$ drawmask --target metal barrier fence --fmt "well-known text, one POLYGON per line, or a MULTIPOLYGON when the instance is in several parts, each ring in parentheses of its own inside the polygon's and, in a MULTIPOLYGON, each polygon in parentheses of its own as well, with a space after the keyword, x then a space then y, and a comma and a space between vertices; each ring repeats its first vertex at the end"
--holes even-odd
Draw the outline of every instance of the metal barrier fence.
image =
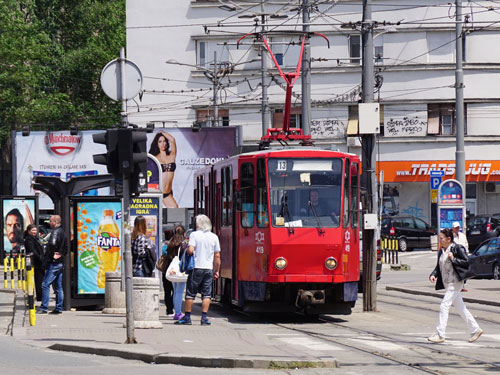
POLYGON ((16 289, 23 290, 26 295, 26 301, 29 311, 29 317, 30 325, 35 325, 36 321, 36 316, 34 302, 34 270, 32 264, 31 257, 27 256, 23 253, 18 253, 5 256, 3 263, 4 269, 3 276, 4 274, 4 281, 3 285, 5 289, 16 289))
POLYGON ((394 236, 381 236, 381 248, 383 255, 384 263, 399 264, 399 244, 398 239, 394 236))

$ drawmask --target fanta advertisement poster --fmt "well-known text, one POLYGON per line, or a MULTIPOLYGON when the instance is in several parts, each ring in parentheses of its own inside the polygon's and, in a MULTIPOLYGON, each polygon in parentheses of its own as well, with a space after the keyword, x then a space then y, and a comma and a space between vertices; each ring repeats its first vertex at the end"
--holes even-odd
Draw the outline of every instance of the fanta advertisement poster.
POLYGON ((4 254, 10 254, 12 249, 20 246, 23 242, 23 235, 28 225, 36 223, 35 212, 35 198, 15 198, 7 198, 2 200, 3 236, 3 248, 4 254))
POLYGON ((76 229, 77 243, 77 294, 104 294, 105 290, 105 276, 106 272, 118 272, 121 268, 122 251, 121 250, 121 235, 122 209, 121 202, 101 202, 78 202, 76 209, 77 231, 76 229))

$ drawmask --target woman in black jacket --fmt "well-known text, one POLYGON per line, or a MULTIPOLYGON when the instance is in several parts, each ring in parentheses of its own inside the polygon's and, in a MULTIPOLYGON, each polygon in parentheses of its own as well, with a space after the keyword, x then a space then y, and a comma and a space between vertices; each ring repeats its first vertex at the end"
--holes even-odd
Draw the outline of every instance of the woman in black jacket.
POLYGON ((37 302, 42 300, 42 283, 44 278, 45 272, 42 266, 44 256, 44 252, 43 247, 38 238, 38 230, 37 226, 33 224, 29 224, 24 234, 24 245, 26 250, 26 254, 30 256, 32 260, 32 264, 34 268, 34 274, 36 297, 37 302))
POLYGON ((446 289, 445 294, 441 303, 438 323, 436 329, 436 333, 429 337, 428 341, 435 343, 440 343, 445 341, 445 332, 450 308, 453 303, 459 314, 466 322, 470 335, 469 342, 473 342, 477 340, 483 332, 472 315, 467 309, 463 301, 461 294, 465 279, 471 276, 469 272, 469 263, 467 253, 464 246, 454 243, 454 237, 452 229, 442 229, 439 235, 439 239, 441 247, 438 253, 438 260, 435 268, 429 278, 432 283, 436 283, 436 290, 442 289, 446 289))

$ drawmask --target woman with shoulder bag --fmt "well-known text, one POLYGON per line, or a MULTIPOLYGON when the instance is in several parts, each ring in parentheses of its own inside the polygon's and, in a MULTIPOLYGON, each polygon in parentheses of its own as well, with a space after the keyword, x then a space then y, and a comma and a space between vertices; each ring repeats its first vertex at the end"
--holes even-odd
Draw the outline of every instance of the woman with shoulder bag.
POLYGON ((445 332, 450 308, 453 303, 459 314, 466 322, 470 335, 469 342, 473 342, 477 340, 483 332, 472 315, 465 306, 461 294, 465 279, 473 276, 469 269, 469 260, 464 246, 455 243, 452 229, 442 229, 439 235, 439 239, 441 247, 438 253, 438 260, 435 268, 428 279, 433 283, 436 283, 436 290, 446 289, 445 294, 441 303, 438 322, 435 333, 427 339, 434 343, 440 343, 445 341, 445 332))
MULTIPOLYGON (((185 235, 185 228, 181 225, 177 225, 174 230, 174 235, 168 243, 166 251, 167 256, 170 261, 169 263, 177 256, 179 260, 186 248, 185 235)), ((172 285, 173 291, 173 308, 175 312, 174 320, 180 320, 184 316, 182 313, 182 299, 185 286, 187 282, 172 282, 165 278, 169 275, 164 274, 164 280, 172 285)), ((173 272, 169 270, 167 266, 167 272, 173 272)))
POLYGON ((131 246, 133 261, 133 277, 152 277, 156 262, 156 246, 150 239, 145 236, 146 232, 146 219, 142 216, 137 216, 134 221, 134 226, 132 236, 132 246, 131 246))
POLYGON ((44 256, 44 251, 43 247, 41 243, 37 238, 38 232, 37 226, 33 224, 29 224, 24 234, 24 245, 26 250, 26 254, 31 256, 33 268, 34 268, 34 277, 36 296, 36 301, 42 301, 42 284, 45 274, 45 270, 43 266, 44 256))

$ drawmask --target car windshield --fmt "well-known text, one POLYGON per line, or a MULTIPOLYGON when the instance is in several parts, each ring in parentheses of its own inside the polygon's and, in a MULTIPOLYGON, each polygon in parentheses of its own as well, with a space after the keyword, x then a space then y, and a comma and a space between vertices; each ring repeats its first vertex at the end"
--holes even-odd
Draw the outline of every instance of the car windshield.
POLYGON ((471 220, 471 226, 480 226, 486 224, 488 222, 488 218, 486 217, 476 217, 471 220))
POLYGON ((319 227, 323 228, 339 226, 339 216, 341 207, 342 185, 342 160, 338 158, 306 159, 281 158, 268 160, 271 214, 272 226, 277 227, 319 227))

